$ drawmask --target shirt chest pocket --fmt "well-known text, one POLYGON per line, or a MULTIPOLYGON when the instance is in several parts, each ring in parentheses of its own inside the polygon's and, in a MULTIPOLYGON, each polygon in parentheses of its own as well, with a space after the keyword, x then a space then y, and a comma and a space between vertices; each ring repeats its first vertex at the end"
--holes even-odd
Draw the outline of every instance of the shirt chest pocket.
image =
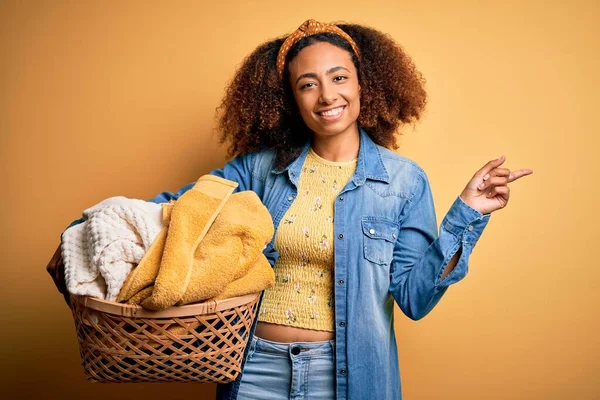
POLYGON ((399 225, 391 220, 379 217, 366 217, 361 220, 363 234, 364 248, 364 257, 371 262, 382 265, 389 265, 393 258, 394 245, 398 234, 399 225))

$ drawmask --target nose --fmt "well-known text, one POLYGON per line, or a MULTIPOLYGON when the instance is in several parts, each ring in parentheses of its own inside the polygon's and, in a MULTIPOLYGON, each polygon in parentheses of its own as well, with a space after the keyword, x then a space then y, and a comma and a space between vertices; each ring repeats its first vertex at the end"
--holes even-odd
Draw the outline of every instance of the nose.
POLYGON ((327 104, 333 104, 337 99, 337 94, 334 87, 332 85, 326 84, 322 84, 321 86, 321 90, 319 100, 320 103, 327 104))

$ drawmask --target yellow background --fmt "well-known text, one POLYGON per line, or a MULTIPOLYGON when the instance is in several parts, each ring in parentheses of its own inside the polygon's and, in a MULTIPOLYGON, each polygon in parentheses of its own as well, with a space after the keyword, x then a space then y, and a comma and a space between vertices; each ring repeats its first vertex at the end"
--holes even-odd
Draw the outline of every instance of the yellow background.
POLYGON ((405 129, 399 152, 418 162, 430 176, 439 222, 473 174, 488 161, 505 153, 507 169, 533 168, 534 174, 512 183, 509 207, 494 213, 471 257, 468 277, 451 287, 437 307, 425 318, 414 323, 397 310, 396 323, 404 397, 409 400, 440 399, 587 399, 600 398, 598 320, 598 155, 600 72, 600 9, 598 1, 296 1, 195 2, 69 1, 0 1, 0 171, 3 190, 0 210, 2 258, 0 291, 2 394, 14 398, 122 399, 213 398, 214 386, 186 384, 93 385, 86 382, 81 368, 72 318, 44 269, 64 228, 86 208, 114 195, 148 199, 163 190, 175 190, 225 162, 224 148, 218 146, 213 117, 224 87, 245 55, 265 40, 288 33, 306 19, 364 23, 391 34, 411 56, 426 78, 430 99, 424 119, 414 128, 405 129))

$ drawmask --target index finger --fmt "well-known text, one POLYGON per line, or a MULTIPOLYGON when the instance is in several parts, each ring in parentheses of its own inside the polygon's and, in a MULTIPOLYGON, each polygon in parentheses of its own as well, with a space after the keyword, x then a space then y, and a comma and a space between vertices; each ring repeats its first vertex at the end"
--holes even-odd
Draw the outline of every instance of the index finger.
POLYGON ((524 176, 529 175, 533 173, 533 170, 529 169, 521 169, 516 171, 512 171, 508 178, 508 182, 511 182, 516 180, 524 176))

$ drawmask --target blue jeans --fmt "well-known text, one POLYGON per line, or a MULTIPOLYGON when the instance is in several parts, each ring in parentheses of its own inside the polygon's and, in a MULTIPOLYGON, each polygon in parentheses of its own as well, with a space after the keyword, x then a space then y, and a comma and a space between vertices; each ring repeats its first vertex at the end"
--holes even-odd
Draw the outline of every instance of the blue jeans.
POLYGON ((248 355, 243 371, 237 399, 242 400, 260 400, 335 399, 335 381, 334 340, 311 342, 280 343, 253 336, 249 344, 248 355))

